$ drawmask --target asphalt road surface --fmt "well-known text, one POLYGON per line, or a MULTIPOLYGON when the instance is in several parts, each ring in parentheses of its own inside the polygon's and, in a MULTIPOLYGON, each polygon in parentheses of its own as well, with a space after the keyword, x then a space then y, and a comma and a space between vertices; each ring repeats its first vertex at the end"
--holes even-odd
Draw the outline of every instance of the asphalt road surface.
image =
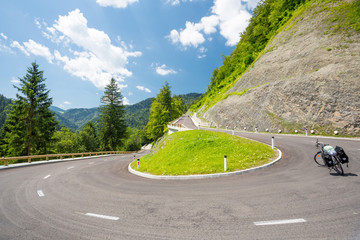
MULTIPOLYGON (((346 176, 341 176, 315 164, 313 157, 317 150, 314 145, 316 138, 275 135, 275 144, 283 151, 283 160, 271 167, 255 172, 234 176, 201 180, 150 180, 130 174, 127 169, 128 165, 133 159, 134 155, 121 155, 3 170, 0 171, 0 239, 49 239, 53 240, 62 239, 232 239, 360 239, 360 141, 335 139, 319 139, 320 141, 343 147, 350 158, 349 168, 344 168, 346 176)), ((271 134, 236 133, 235 134, 271 144, 271 134)))

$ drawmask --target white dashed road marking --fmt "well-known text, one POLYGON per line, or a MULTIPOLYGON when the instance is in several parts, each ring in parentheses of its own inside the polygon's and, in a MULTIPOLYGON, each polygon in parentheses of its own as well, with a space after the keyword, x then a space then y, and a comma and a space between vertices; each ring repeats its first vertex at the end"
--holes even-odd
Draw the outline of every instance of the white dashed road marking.
POLYGON ((87 213, 84 215, 89 216, 103 219, 116 221, 119 220, 119 217, 109 216, 97 214, 91 213, 87 213))
POLYGON ((70 167, 66 168, 69 170, 74 168, 74 166, 72 166, 70 167))
POLYGON ((50 177, 52 175, 48 175, 43 178, 44 179, 46 179, 50 177))
POLYGON ((91 162, 87 164, 89 164, 90 165, 95 163, 93 162, 91 162))
POLYGON ((253 223, 257 226, 272 225, 286 224, 303 223, 307 221, 304 219, 289 219, 287 220, 279 220, 267 221, 263 221, 255 222, 253 223))
POLYGON ((42 190, 38 190, 37 193, 39 197, 44 197, 45 196, 42 190))

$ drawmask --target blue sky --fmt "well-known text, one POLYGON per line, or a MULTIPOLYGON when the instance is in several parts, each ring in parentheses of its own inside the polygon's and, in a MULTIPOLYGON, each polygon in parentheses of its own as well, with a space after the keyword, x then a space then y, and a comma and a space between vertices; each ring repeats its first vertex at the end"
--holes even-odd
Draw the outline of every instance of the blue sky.
POLYGON ((213 70, 222 65, 222 55, 229 55, 239 40, 239 35, 246 27, 258 0, 103 0, 65 0, 59 1, 37 0, 0 0, 1 5, 0 12, 0 93, 9 98, 15 98, 17 92, 13 86, 18 84, 18 78, 22 78, 33 61, 37 62, 44 73, 46 85, 53 100, 53 105, 65 109, 98 107, 105 87, 112 77, 117 80, 126 104, 133 104, 150 97, 156 97, 165 81, 169 82, 173 94, 204 93, 209 83, 213 70))

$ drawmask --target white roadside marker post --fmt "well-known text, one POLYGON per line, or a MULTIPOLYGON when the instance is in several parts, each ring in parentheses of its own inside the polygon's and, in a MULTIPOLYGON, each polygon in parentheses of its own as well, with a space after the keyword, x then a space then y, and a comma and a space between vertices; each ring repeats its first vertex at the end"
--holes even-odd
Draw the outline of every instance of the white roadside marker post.
POLYGON ((224 159, 224 172, 228 171, 227 170, 227 157, 225 154, 224 159))
POLYGON ((274 135, 272 138, 272 148, 273 150, 275 146, 274 141, 274 135))
POLYGON ((141 168, 140 167, 140 159, 137 159, 137 169, 141 168))

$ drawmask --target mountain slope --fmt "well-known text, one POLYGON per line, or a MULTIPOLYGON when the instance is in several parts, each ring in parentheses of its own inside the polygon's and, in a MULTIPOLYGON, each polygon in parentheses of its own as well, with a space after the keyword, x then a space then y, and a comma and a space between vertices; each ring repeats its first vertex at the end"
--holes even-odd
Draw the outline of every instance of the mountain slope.
POLYGON ((278 32, 270 42, 257 60, 222 97, 215 105, 207 108, 203 105, 198 112, 207 121, 221 127, 227 126, 252 130, 256 128, 263 131, 267 129, 274 131, 280 130, 290 132, 296 130, 315 129, 317 133, 332 134, 334 130, 338 130, 342 135, 360 135, 360 103, 359 99, 360 85, 360 28, 359 24, 360 8, 359 1, 342 1, 334 0, 328 1, 314 0, 308 2, 294 12, 293 16, 278 32))
MULTIPOLYGON (((98 108, 83 108, 63 110, 59 108, 52 106, 50 109, 56 113, 56 118, 60 124, 66 127, 70 128, 74 131, 81 129, 88 121, 92 121, 97 122, 99 119, 99 112, 98 108)), ((154 98, 149 98, 134 104, 125 106, 125 119, 127 126, 133 128, 142 129, 147 123, 149 119, 150 109, 154 98)), ((178 95, 183 99, 184 107, 186 108, 192 104, 194 100, 195 100, 201 96, 201 94, 195 93, 188 93, 190 94, 178 95)))

